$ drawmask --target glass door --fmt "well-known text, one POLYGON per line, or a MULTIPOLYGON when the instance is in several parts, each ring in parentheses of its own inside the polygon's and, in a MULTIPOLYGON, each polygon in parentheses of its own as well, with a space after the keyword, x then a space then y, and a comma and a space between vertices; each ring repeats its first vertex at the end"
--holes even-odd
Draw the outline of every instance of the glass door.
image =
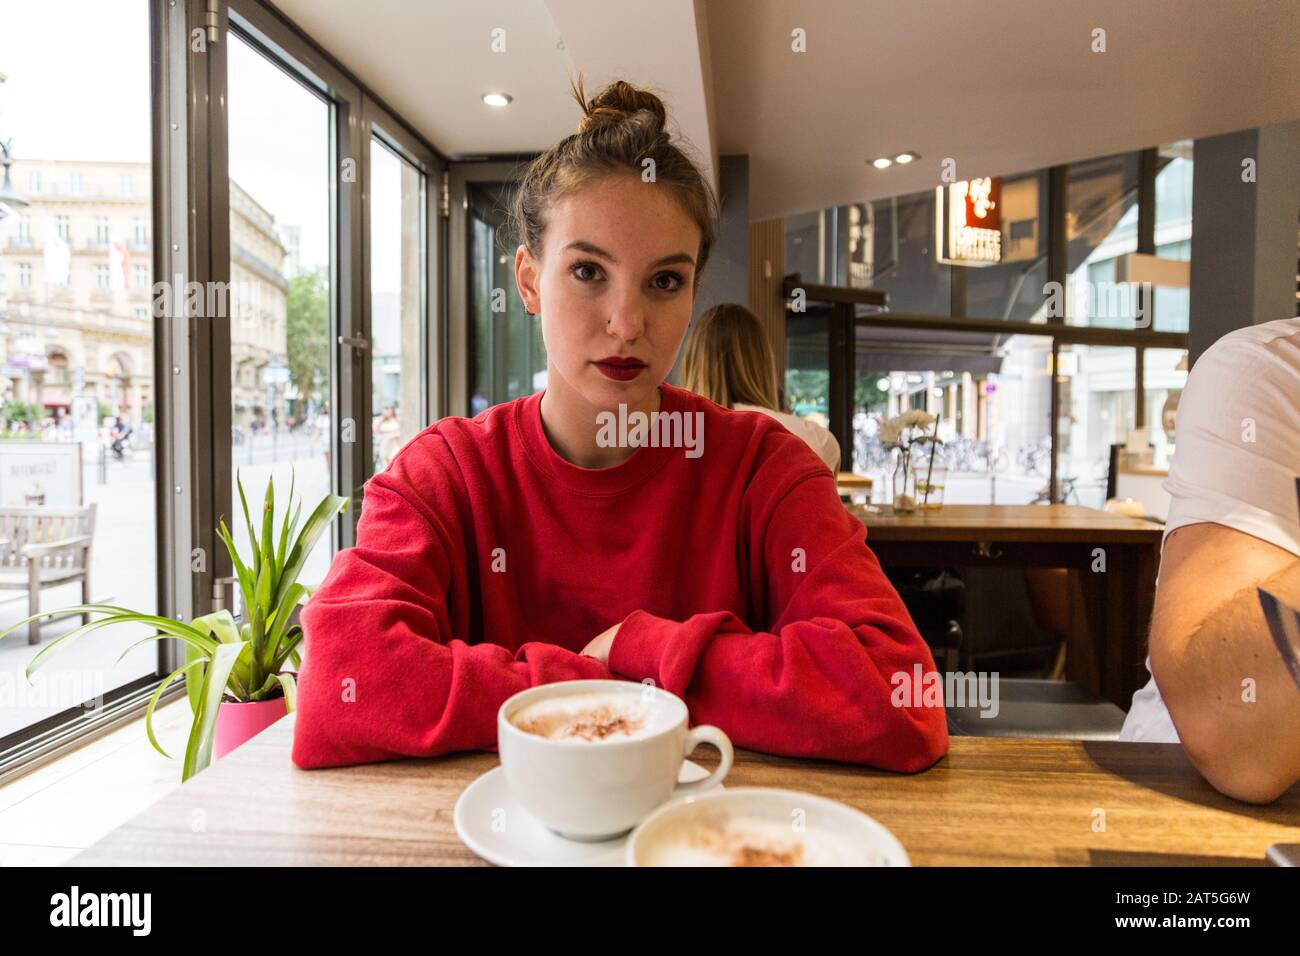
MULTIPOLYGON (((251 514, 257 515, 267 482, 274 480, 278 502, 287 505, 291 479, 307 514, 332 488, 332 437, 335 433, 330 355, 333 339, 331 317, 331 105, 319 93, 303 84, 240 35, 231 30, 227 52, 230 250, 230 360, 232 492, 226 521, 241 554, 250 548, 236 476, 243 485, 251 514)), ((301 572, 301 583, 315 586, 323 578, 332 556, 331 537, 322 535, 301 572)))
POLYGON ((430 406, 429 370, 438 360, 430 350, 439 338, 434 330, 440 328, 430 291, 437 239, 430 235, 429 222, 436 222, 436 210, 430 210, 431 182, 438 183, 436 159, 408 137, 396 136, 373 120, 378 108, 366 99, 366 114, 371 124, 368 152, 369 206, 367 252, 369 371, 371 474, 385 470, 398 451, 431 421, 434 411, 430 406))
POLYGON ((547 365, 539 318, 526 313, 514 277, 514 244, 505 210, 510 189, 504 184, 471 184, 468 189, 470 233, 469 275, 470 301, 469 343, 470 363, 470 415, 474 415, 487 407, 528 395, 545 388, 547 365))
POLYGON ((547 367, 539 317, 526 314, 514 278, 514 257, 518 242, 510 230, 508 213, 512 183, 522 167, 506 163, 453 164, 449 171, 449 332, 448 355, 454 357, 448 366, 449 414, 472 416, 493 405, 535 393, 545 387, 547 367))

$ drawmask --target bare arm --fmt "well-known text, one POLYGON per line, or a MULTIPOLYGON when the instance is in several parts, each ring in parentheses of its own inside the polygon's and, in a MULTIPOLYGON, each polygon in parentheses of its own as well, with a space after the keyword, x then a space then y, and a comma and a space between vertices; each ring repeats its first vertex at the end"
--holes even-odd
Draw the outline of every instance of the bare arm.
POLYGON ((1300 693, 1274 645, 1255 590, 1261 586, 1292 606, 1300 606, 1300 561, 1290 552, 1240 531, 1209 523, 1184 526, 1171 533, 1164 546, 1150 640, 1150 655, 1155 680, 1190 759, 1211 784, 1226 795, 1251 803, 1270 803, 1300 779, 1300 693))

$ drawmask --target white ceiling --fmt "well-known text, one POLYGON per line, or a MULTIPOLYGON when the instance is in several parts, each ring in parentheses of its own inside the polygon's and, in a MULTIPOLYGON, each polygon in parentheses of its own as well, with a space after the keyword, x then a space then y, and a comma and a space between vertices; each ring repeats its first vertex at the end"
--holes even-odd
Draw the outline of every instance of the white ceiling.
POLYGON ((692 0, 656 0, 651 9, 635 0, 368 0, 277 0, 276 5, 438 148, 452 158, 541 151, 577 128, 580 112, 569 91, 570 78, 582 73, 589 96, 616 77, 659 91, 670 107, 670 125, 693 145, 710 174, 716 163, 709 118, 710 82, 701 56, 708 46, 697 33, 705 19, 692 0), (504 109, 487 107, 480 97, 488 91, 507 91, 514 101, 504 109), (498 33, 504 30, 504 52, 496 52, 498 33))
POLYGON ((750 218, 756 220, 928 188, 938 183, 943 159, 954 159, 958 177, 1009 173, 1192 137, 1300 118, 1300 3, 1292 0, 876 0, 445 0, 278 0, 278 6, 446 154, 458 156, 539 151, 575 128, 579 111, 568 95, 568 78, 581 69, 590 90, 617 76, 660 90, 678 127, 712 172, 719 153, 750 156, 750 218), (919 163, 877 171, 866 160, 908 148, 922 154, 919 163), (483 106, 481 94, 504 89, 515 101, 503 111, 483 106), (791 30, 806 30, 807 53, 791 52, 791 30), (491 52, 491 30, 505 28, 506 53, 491 52), (1106 52, 1091 51, 1095 28, 1106 30, 1106 52))
POLYGON ((939 185, 942 159, 956 159, 957 179, 1009 173, 1300 117, 1300 4, 1293 0, 899 0, 865 3, 846 0, 708 0, 720 152, 750 154, 750 216, 756 220, 849 202, 913 192, 939 185), (910 166, 876 170, 866 160, 910 148, 923 158, 910 166), (790 53, 790 30, 797 26, 807 30, 808 53, 790 53), (1105 29, 1106 52, 1092 53, 1092 30, 1105 29))

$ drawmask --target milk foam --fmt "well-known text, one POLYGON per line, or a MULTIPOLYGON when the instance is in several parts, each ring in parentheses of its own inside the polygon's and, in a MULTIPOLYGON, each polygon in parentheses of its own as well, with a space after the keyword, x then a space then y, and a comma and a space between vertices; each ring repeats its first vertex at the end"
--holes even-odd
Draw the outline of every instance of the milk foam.
POLYGON ((795 830, 791 821, 741 814, 712 813, 698 815, 667 826, 652 837, 641 854, 642 866, 866 866, 878 863, 870 854, 856 848, 845 846, 830 833, 811 826, 802 831, 795 830))
POLYGON ((511 717, 511 723, 519 729, 547 739, 582 742, 595 744, 647 738, 673 726, 676 716, 671 708, 652 698, 635 691, 630 693, 596 692, 550 697, 525 706, 511 717))

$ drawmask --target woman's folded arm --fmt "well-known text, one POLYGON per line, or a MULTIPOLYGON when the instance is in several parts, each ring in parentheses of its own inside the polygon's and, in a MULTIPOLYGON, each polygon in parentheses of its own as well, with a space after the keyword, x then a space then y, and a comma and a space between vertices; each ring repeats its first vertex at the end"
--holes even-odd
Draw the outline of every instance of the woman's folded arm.
POLYGON ((639 610, 625 618, 610 649, 609 668, 632 680, 650 680, 687 700, 693 722, 717 724, 740 746, 773 753, 840 760, 902 771, 924 770, 947 752, 948 740, 944 707, 921 706, 922 695, 909 693, 919 666, 923 675, 935 670, 932 655, 865 542, 865 529, 840 504, 831 475, 810 475, 796 482, 772 508, 761 543, 770 631, 754 632, 731 611, 700 612, 679 623, 639 610))

